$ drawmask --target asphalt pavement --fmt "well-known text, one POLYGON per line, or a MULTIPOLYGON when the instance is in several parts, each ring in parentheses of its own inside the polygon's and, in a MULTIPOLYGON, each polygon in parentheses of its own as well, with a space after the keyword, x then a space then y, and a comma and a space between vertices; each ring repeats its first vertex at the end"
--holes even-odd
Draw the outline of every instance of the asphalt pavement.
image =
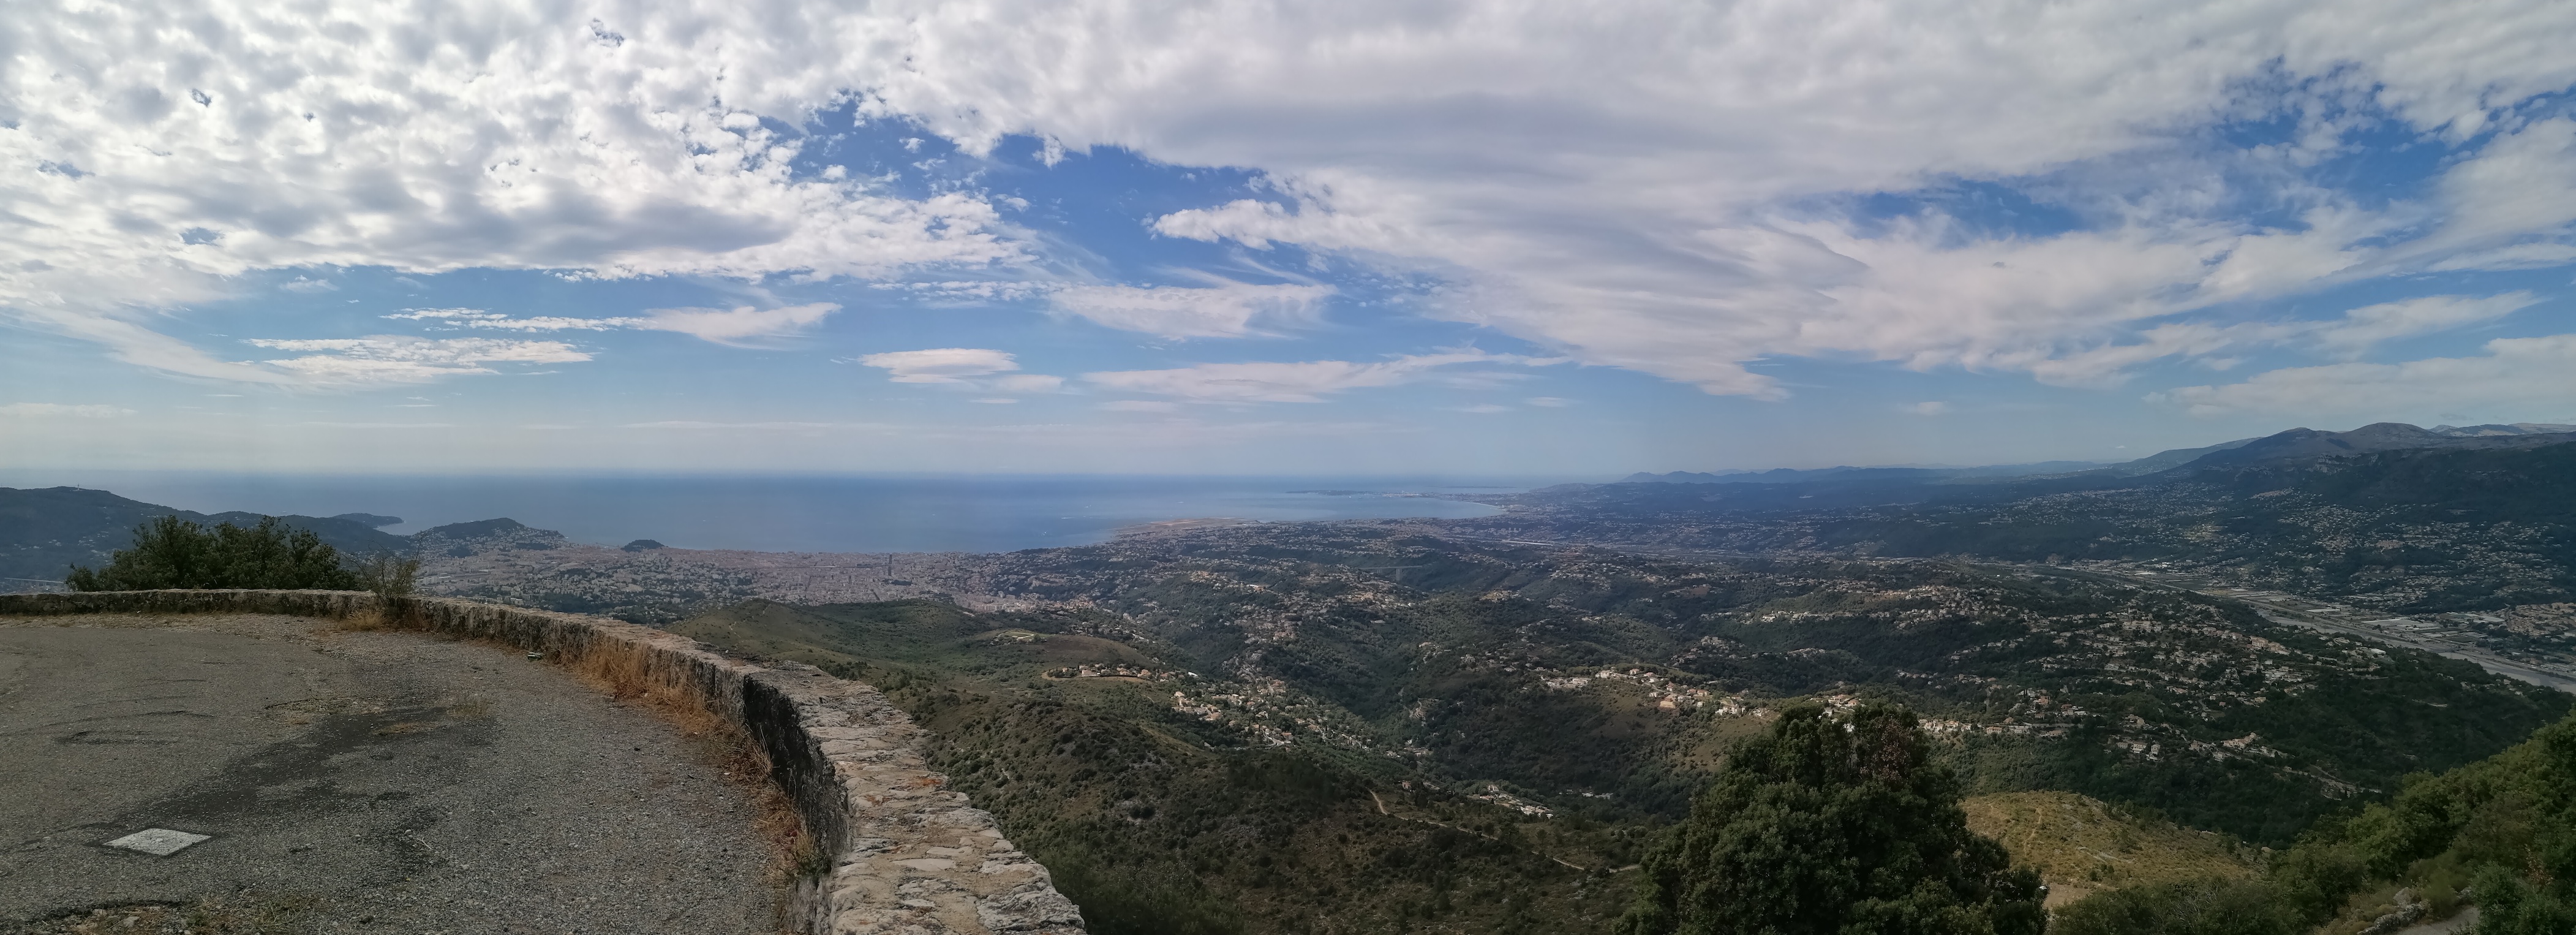
POLYGON ((744 933, 780 931, 773 851, 756 830, 755 786, 724 774, 706 744, 512 649, 404 633, 335 631, 319 620, 251 616, 0 618, 0 931, 163 931, 479 933, 744 933))

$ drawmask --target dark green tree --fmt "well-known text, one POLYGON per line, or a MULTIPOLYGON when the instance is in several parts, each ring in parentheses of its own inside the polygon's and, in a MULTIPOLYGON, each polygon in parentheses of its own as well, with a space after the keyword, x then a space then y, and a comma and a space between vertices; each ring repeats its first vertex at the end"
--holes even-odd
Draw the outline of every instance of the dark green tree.
POLYGON ((1637 902, 1617 925, 1621 935, 2037 935, 2047 924, 2037 874, 2013 867, 2001 846, 1968 830, 1954 773, 1931 759, 1930 743, 1912 712, 1872 703, 1839 720, 1812 705, 1786 710, 1768 733, 1738 746, 1685 820, 1645 862, 1637 902))
POLYGON ((166 515, 137 527, 132 547, 114 552, 107 567, 97 570, 75 566, 65 580, 76 591, 142 590, 177 588, 346 589, 358 587, 358 575, 342 567, 339 553, 309 530, 291 529, 270 516, 248 529, 224 522, 211 529, 166 515))

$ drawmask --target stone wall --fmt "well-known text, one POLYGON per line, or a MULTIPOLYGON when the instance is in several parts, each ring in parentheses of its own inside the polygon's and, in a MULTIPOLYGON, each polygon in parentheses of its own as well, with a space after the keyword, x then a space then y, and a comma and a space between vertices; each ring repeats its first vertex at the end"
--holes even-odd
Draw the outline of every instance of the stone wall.
MULTIPOLYGON (((831 856, 829 870, 798 882, 793 900, 798 928, 819 935, 1081 935, 1078 909, 1052 887, 1047 870, 1011 845, 983 812, 928 769, 919 749, 920 731, 875 689, 796 663, 761 664, 730 658, 694 640, 624 621, 439 598, 407 600, 396 626, 465 638, 492 639, 544 655, 549 662, 636 679, 739 725, 766 750, 776 781, 801 812, 809 833, 831 856)), ((378 611, 378 599, 363 592, 174 590, 0 595, 0 615, 34 616, 97 613, 245 613, 341 618, 378 611)))

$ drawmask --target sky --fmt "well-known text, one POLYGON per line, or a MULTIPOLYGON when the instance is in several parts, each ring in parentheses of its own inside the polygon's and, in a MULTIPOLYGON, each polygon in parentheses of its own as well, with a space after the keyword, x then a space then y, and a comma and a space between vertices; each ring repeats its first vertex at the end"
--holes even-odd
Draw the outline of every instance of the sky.
POLYGON ((20 0, 0 33, 0 468, 388 473, 641 472, 1579 475, 1841 465, 2113 461, 2298 427, 2576 420, 2576 5, 2562 2, 1596 2, 582 2, 403 4, 20 0))

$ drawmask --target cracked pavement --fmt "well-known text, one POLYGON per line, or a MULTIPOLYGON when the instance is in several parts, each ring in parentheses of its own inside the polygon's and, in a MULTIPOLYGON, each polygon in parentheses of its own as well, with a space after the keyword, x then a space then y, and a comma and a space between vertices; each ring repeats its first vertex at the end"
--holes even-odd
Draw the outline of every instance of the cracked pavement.
POLYGON ((724 775, 703 742, 507 648, 404 633, 334 631, 323 621, 286 617, 99 615, 0 621, 0 930, 56 930, 103 908, 149 905, 260 906, 270 931, 507 933, 778 932, 782 897, 749 784, 724 775), (152 827, 212 836, 165 858, 105 847, 104 842, 152 827))

